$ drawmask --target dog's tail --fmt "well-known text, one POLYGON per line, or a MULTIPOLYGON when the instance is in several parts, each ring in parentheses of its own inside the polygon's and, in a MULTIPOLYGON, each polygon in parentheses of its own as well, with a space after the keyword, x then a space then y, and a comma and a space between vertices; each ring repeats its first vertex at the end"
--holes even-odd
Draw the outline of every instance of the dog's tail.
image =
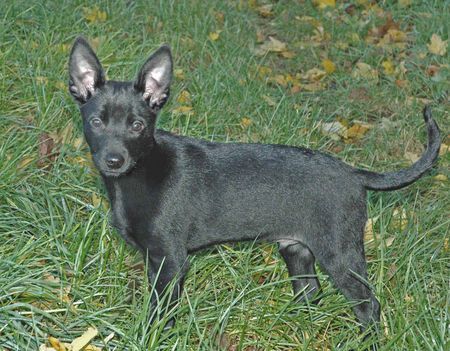
POLYGON ((423 111, 423 115, 427 126, 428 136, 428 142, 426 151, 421 157, 421 158, 408 168, 394 172, 382 173, 378 173, 362 170, 355 171, 362 177, 362 183, 367 189, 385 191, 398 189, 406 186, 414 182, 422 176, 426 171, 430 169, 438 157, 441 142, 439 129, 436 123, 432 118, 430 106, 426 106, 423 111))

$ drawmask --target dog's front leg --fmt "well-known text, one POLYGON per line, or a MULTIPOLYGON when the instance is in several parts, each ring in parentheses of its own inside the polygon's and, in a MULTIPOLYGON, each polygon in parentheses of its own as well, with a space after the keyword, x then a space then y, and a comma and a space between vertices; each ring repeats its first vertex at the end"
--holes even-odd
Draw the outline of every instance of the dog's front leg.
MULTIPOLYGON (((145 256, 148 267, 148 274, 151 294, 151 306, 152 304, 151 316, 152 320, 160 319, 160 317, 172 309, 181 295, 185 277, 189 267, 189 263, 187 259, 187 253, 173 252, 159 248, 159 250, 147 250, 145 256)), ((173 326, 174 320, 172 317, 167 324, 167 326, 173 326)))

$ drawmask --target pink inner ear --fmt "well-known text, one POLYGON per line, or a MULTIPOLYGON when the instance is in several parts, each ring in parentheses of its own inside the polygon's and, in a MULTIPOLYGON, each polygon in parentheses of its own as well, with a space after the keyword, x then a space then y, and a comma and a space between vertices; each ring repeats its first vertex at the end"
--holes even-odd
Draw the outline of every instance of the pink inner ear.
POLYGON ((152 74, 149 74, 145 82, 145 90, 143 96, 144 99, 146 99, 150 97, 152 95, 158 90, 159 86, 158 82, 152 77, 150 75, 152 74))

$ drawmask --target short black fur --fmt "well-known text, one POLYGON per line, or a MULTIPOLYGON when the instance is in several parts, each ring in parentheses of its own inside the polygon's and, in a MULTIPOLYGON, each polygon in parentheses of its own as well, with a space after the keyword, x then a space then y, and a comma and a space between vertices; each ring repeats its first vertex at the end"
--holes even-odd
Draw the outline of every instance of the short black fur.
POLYGON ((350 300, 358 302, 353 309, 363 329, 376 324, 380 317, 379 303, 368 286, 363 241, 363 233, 366 220, 366 189, 383 190, 398 189, 415 181, 430 168, 437 158, 440 144, 439 131, 428 107, 424 111, 429 137, 427 150, 419 160, 409 168, 395 172, 380 174, 356 169, 331 156, 305 148, 274 145, 228 143, 214 143, 172 134, 155 128, 157 113, 167 100, 172 76, 172 59, 169 47, 163 46, 147 60, 134 82, 106 81, 99 61, 85 39, 77 38, 69 58, 70 92, 79 103, 84 125, 84 133, 96 165, 102 175, 112 207, 113 223, 127 242, 139 249, 148 260, 150 281, 155 284, 156 274, 161 270, 155 286, 157 294, 162 294, 172 280, 176 279, 173 301, 178 298, 188 266, 187 258, 190 253, 215 244, 257 239, 279 243, 281 254, 287 264, 297 298, 313 300, 320 287, 314 266, 316 260, 330 277, 337 288, 350 300))

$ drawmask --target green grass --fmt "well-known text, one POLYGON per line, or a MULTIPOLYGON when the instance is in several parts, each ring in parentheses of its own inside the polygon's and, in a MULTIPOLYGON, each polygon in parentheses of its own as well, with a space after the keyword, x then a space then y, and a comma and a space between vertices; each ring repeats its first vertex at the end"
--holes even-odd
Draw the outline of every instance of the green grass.
MULTIPOLYGON (((358 349, 363 343, 349 303, 320 274, 324 289, 322 302, 317 306, 293 306, 286 268, 274 246, 267 244, 222 245, 192 257, 185 292, 176 311, 178 322, 170 333, 162 333, 163 323, 148 325, 148 294, 139 255, 129 249, 108 225, 108 208, 100 180, 90 164, 87 147, 77 139, 82 135, 79 113, 66 88, 68 54, 74 38, 82 33, 93 42, 110 79, 131 79, 150 53, 164 41, 173 47, 176 68, 183 70, 184 78, 175 79, 170 100, 160 116, 159 127, 178 133, 216 141, 243 141, 299 145, 323 150, 362 168, 382 171, 402 168, 409 164, 404 152, 421 153, 426 135, 420 112, 424 102, 408 98, 430 99, 444 138, 448 132, 449 112, 448 57, 429 54, 426 45, 434 32, 447 41, 450 19, 448 1, 417 1, 405 8, 392 1, 379 1, 379 8, 391 13, 409 39, 405 49, 379 47, 364 41, 370 28, 382 25, 386 16, 376 16, 376 11, 357 4, 353 17, 345 12, 341 1, 334 10, 319 11, 307 1, 275 1, 270 18, 259 16, 251 1, 141 1, 133 2, 99 1, 96 6, 106 13, 106 21, 87 21, 84 7, 95 8, 80 1, 1 1, 0 8, 0 350, 36 350, 52 336, 68 343, 94 325, 103 337, 116 332, 106 350, 343 350, 358 349), (326 56, 338 66, 336 72, 324 78, 324 91, 291 93, 289 87, 272 83, 258 75, 258 66, 270 67, 273 74, 296 74, 318 66, 326 56), (361 140, 349 144, 320 133, 319 123, 338 119, 349 124, 358 119, 375 125, 361 140), (286 60, 272 53, 264 56, 254 56, 257 30, 284 41, 296 56, 286 60), (39 167, 39 138, 45 131, 56 140, 55 156, 39 167), (351 73, 357 60, 371 65, 380 72, 378 83, 355 77, 351 73), (389 58, 397 68, 403 62, 408 71, 399 78, 409 83, 400 89, 392 76, 383 74, 382 62, 389 58), (300 19, 309 15, 321 23, 330 40, 312 46, 313 25, 300 19), (194 114, 189 116, 172 112, 182 104, 176 101, 182 90, 189 90, 194 114), (431 64, 440 67, 440 76, 432 79, 426 71, 431 64), (348 98, 358 88, 369 98, 348 98), (221 30, 218 41, 209 40, 208 33, 221 30), (385 119, 396 124, 394 128, 382 128, 385 119), (252 121, 248 128, 240 125, 244 116, 252 121), (357 32, 361 40, 355 42, 353 32, 357 32), (347 49, 338 43, 350 43, 347 49)), ((411 186, 397 192, 369 194, 369 218, 378 218, 374 225, 377 243, 367 247, 370 279, 382 305, 381 350, 449 350, 449 182, 434 179, 437 174, 448 176, 449 157, 447 152, 433 171, 411 186), (394 210, 404 210, 405 220, 400 224, 394 210), (389 246, 382 243, 393 239, 389 246)), ((100 336, 94 341, 101 347, 100 336)))

